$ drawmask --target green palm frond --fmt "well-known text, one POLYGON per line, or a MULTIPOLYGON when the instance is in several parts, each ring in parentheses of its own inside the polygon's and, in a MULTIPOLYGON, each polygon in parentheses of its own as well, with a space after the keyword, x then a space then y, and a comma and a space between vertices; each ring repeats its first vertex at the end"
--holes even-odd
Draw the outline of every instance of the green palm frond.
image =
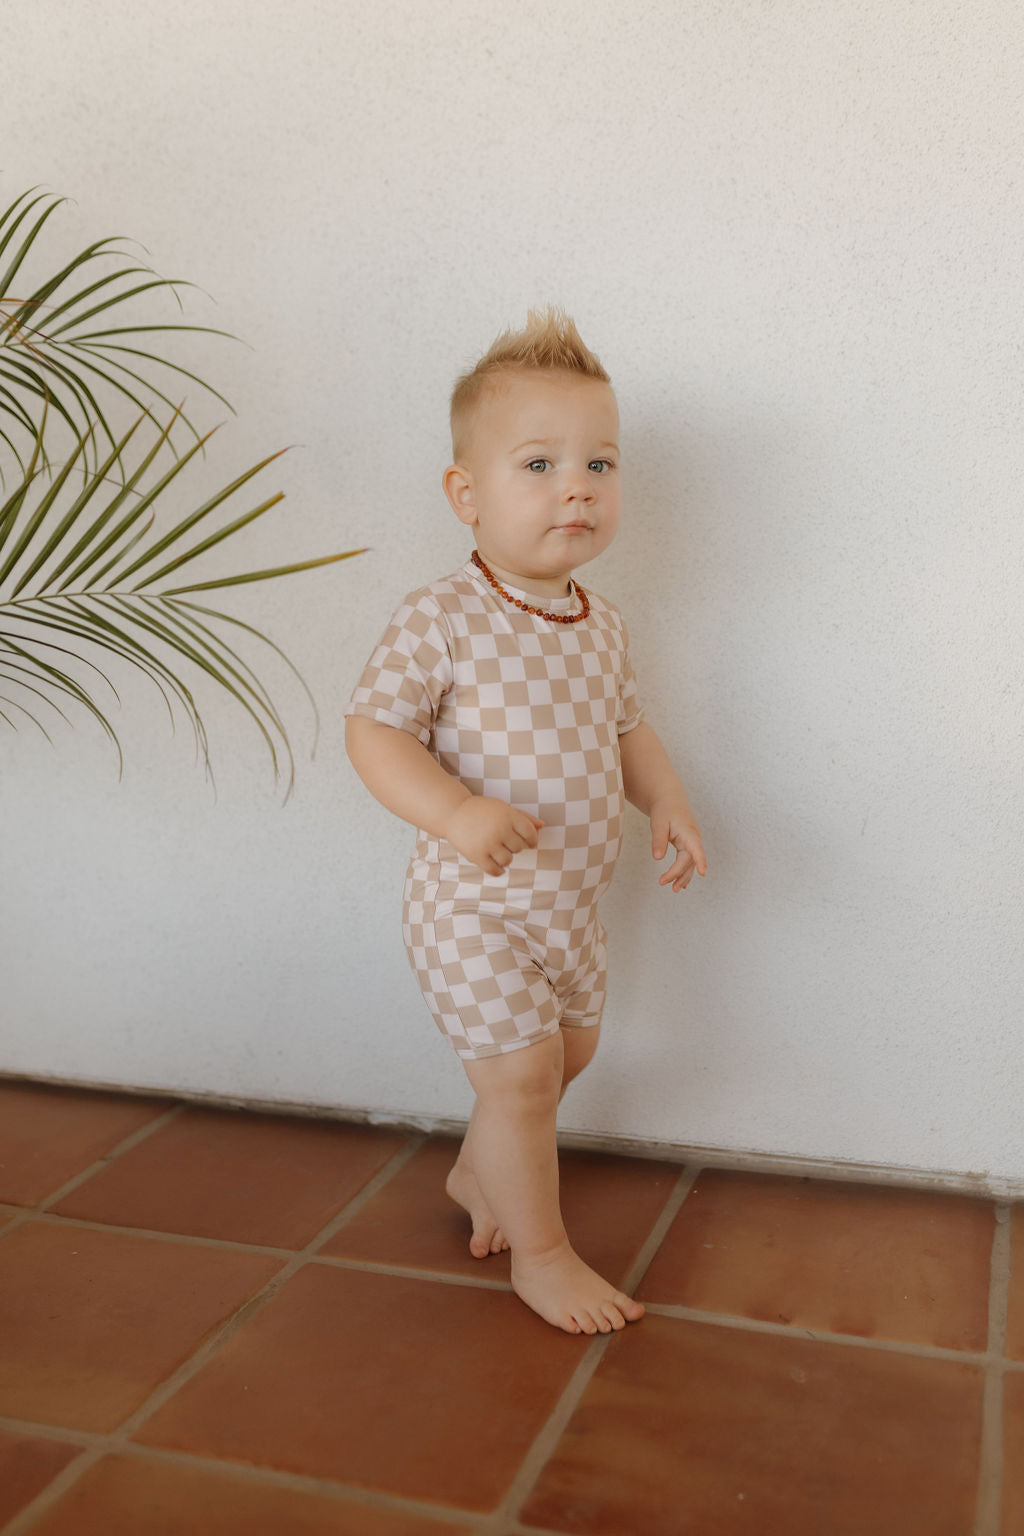
POLYGON ((212 683, 249 717, 268 750, 275 773, 294 781, 294 758, 282 711, 243 652, 255 643, 285 663, 304 691, 319 729, 315 703, 303 677, 280 648, 246 620, 189 600, 196 593, 272 579, 351 558, 359 549, 236 574, 203 573, 204 556, 239 535, 283 499, 280 490, 236 512, 239 494, 280 455, 272 454, 197 503, 186 488, 191 465, 210 440, 165 390, 195 386, 232 408, 213 387, 167 352, 189 334, 228 335, 209 327, 148 317, 150 303, 170 295, 181 311, 181 291, 194 285, 161 277, 116 237, 93 242, 46 277, 32 276, 51 236, 50 220, 65 200, 35 187, 0 212, 0 720, 14 729, 28 723, 52 742, 49 726, 91 714, 112 741, 123 769, 123 750, 109 713, 121 702, 113 679, 127 666, 142 673, 160 693, 172 724, 183 714, 193 734, 197 759, 210 771, 209 735, 199 699, 212 683))
MULTIPOLYGON (((229 517, 226 504, 281 455, 268 456, 180 516, 183 482, 203 439, 159 473, 156 468, 177 418, 160 425, 154 441, 144 446, 148 410, 114 441, 100 464, 87 462, 93 425, 78 434, 66 461, 48 478, 40 473, 42 438, 38 433, 28 463, 0 507, 0 716, 14 727, 10 706, 29 717, 46 734, 39 702, 67 718, 62 705, 78 704, 98 720, 121 756, 121 743, 93 682, 83 679, 74 658, 100 652, 138 669, 160 689, 172 717, 181 709, 192 729, 198 756, 210 772, 209 738, 205 721, 186 678, 212 680, 249 716, 268 749, 276 776, 286 770, 289 791, 294 779, 294 758, 281 712, 250 663, 226 637, 233 625, 282 656, 280 649, 244 621, 187 600, 189 594, 283 576, 348 559, 361 551, 353 550, 246 573, 205 579, 191 565, 282 501, 281 491, 262 498, 237 516, 229 517), (158 525, 164 505, 174 503, 178 514, 164 532, 158 525), (115 463, 121 467, 121 478, 110 474, 115 463)), ((111 690, 109 677, 88 662, 111 690)))
MULTIPOLYGON (((120 397, 141 413, 150 413, 154 399, 169 408, 174 404, 158 383, 174 375, 197 385, 232 410, 229 402, 206 381, 154 347, 162 340, 183 333, 229 335, 215 328, 183 323, 130 323, 138 304, 166 291, 181 309, 180 290, 195 285, 162 277, 123 248, 125 237, 109 237, 90 244, 44 280, 25 279, 49 236, 48 221, 66 199, 35 189, 21 195, 0 214, 0 435, 21 469, 37 438, 46 406, 78 437, 90 425, 96 429, 90 443, 97 464, 100 440, 113 447, 116 429, 110 402, 120 397)), ((177 421, 198 441, 200 431, 182 410, 177 421)))

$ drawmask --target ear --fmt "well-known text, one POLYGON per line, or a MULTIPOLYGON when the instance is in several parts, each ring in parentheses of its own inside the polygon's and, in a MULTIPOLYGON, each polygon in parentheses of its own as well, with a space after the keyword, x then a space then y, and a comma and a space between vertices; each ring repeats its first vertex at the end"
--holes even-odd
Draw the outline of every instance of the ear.
POLYGON ((453 464, 448 467, 443 476, 442 483, 447 498, 459 520, 468 525, 476 525, 477 515, 471 474, 463 465, 453 464))

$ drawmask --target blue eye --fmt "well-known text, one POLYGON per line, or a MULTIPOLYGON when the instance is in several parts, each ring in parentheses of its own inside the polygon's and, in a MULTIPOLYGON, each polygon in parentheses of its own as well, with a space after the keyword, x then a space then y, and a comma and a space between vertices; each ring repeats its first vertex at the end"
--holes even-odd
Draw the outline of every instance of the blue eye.
POLYGON ((594 460, 588 465, 588 469, 592 471, 596 471, 600 473, 605 473, 614 467, 609 460, 594 460))
POLYGON ((535 473, 541 473, 547 465, 548 461, 542 458, 538 458, 531 461, 526 465, 527 469, 535 473))

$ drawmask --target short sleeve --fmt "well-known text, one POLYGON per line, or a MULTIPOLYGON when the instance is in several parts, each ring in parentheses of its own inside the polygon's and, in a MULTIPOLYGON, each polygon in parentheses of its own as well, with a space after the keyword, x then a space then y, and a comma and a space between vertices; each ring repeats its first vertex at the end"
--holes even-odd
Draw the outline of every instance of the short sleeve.
POLYGON ((628 631, 623 623, 623 664, 618 696, 616 723, 617 731, 620 736, 634 729, 644 720, 644 710, 640 701, 637 681, 630 655, 628 631))
POLYGON ((343 714, 360 715, 414 734, 424 745, 428 745, 440 698, 452 685, 453 673, 449 634, 437 601, 426 593, 413 593, 400 604, 367 664, 343 714))

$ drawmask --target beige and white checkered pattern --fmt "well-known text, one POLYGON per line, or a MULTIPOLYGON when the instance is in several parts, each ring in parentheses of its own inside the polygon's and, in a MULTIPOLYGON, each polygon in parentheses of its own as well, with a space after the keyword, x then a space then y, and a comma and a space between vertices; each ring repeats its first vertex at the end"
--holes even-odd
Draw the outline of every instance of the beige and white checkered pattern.
MULTIPOLYGON (((459 1056, 474 1058, 519 1048, 563 1025, 598 1024, 604 993, 604 935, 595 906, 611 880, 622 837, 624 804, 618 738, 642 720, 625 627, 617 608, 592 593, 590 617, 578 625, 557 624, 513 607, 498 595, 470 561, 451 576, 411 593, 397 609, 345 710, 416 734, 443 766, 475 793, 497 797, 531 812, 544 821, 537 849, 521 851, 501 877, 487 876, 446 841, 419 832, 404 890, 404 935, 409 956, 435 1020, 459 1056)), ((573 596, 547 604, 550 611, 576 611, 573 596)))

